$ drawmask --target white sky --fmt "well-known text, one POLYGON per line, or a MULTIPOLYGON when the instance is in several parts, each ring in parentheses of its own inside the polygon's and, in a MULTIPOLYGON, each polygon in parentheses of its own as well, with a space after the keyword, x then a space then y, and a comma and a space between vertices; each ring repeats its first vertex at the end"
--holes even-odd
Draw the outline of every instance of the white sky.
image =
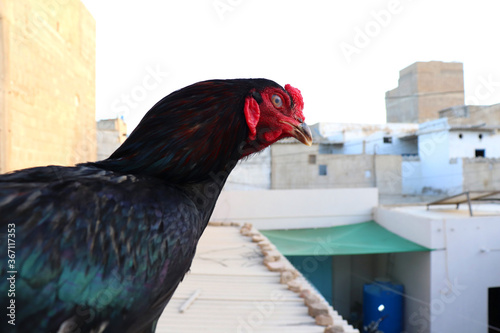
POLYGON ((500 2, 493 0, 460 1, 444 0, 360 0, 356 1, 234 0, 194 0, 190 1, 130 0, 82 0, 96 20, 97 32, 97 119, 112 118, 123 115, 131 131, 153 104, 172 91, 201 80, 216 78, 263 77, 273 80, 282 85, 289 83, 301 90, 304 97, 306 122, 312 124, 320 121, 335 122, 385 123, 385 92, 396 87, 400 69, 418 61, 456 61, 464 63, 465 96, 467 104, 500 104, 500 2), (353 53, 348 56, 341 49, 351 44, 353 53), (358 31, 368 31, 364 40, 358 31))

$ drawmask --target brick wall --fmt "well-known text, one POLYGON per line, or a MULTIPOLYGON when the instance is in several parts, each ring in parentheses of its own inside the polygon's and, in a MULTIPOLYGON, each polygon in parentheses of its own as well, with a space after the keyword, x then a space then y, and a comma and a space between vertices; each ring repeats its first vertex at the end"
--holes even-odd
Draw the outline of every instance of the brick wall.
POLYGON ((397 88, 386 92, 386 98, 387 122, 408 122, 419 123, 439 118, 438 111, 452 106, 464 104, 464 96, 463 63, 451 63, 436 61, 429 62, 417 62, 407 67, 400 71, 400 76, 397 88))
POLYGON ((95 86, 95 21, 80 0, 27 0, 23 1, 3 0, 0 4, 0 133, 0 171, 4 172, 32 166, 52 164, 68 165, 96 159, 95 86))

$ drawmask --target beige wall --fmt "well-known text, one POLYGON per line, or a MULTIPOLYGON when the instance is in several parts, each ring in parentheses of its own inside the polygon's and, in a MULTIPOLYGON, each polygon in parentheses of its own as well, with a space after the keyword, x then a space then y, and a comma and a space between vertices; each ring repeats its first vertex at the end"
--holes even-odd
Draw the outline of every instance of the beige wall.
POLYGON ((387 122, 410 122, 419 123, 438 118, 439 114, 438 111, 452 106, 464 104, 464 96, 463 63, 449 63, 437 61, 429 62, 417 62, 401 70, 398 87, 386 93, 387 122))
POLYGON ((448 117, 448 124, 457 126, 464 125, 479 125, 484 124, 487 126, 500 126, 500 104, 495 104, 493 105, 485 106, 469 105, 441 110, 439 113, 441 118, 448 117))
POLYGON ((402 155, 376 155, 375 161, 376 179, 376 186, 381 194, 392 195, 401 195, 402 191, 402 155))
POLYGON ((463 191, 480 190, 498 191, 500 188, 500 159, 474 158, 464 158, 462 163, 463 169, 463 191))
POLYGON ((76 163, 96 159, 95 90, 95 21, 79 0, 29 0, 23 1, 5 0, 0 3, 0 95, 0 122, 1 140, 0 167, 2 172, 33 166, 51 164, 72 165, 76 163))
POLYGON ((318 144, 308 147, 298 144, 278 144, 271 147, 272 157, 272 189, 341 188, 355 188, 378 187, 380 194, 401 194, 401 155, 366 155, 318 154, 318 144), (319 165, 326 165, 327 175, 319 175, 319 165), (310 156, 314 156, 315 162, 310 162, 310 156))

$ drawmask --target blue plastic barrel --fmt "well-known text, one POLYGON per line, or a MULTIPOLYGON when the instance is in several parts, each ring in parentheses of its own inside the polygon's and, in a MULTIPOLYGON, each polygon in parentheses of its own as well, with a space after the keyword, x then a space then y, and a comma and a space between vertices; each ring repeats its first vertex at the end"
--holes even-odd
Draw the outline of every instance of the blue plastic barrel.
POLYGON ((368 327, 372 323, 379 321, 378 330, 384 333, 401 333, 403 330, 403 295, 404 289, 403 285, 384 281, 376 281, 373 283, 364 285, 363 290, 363 323, 364 327, 368 327))

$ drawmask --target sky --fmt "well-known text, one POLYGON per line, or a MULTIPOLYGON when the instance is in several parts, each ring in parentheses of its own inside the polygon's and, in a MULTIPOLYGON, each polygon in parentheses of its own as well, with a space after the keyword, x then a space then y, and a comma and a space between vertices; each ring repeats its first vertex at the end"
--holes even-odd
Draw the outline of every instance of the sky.
POLYGON ((500 2, 493 0, 459 1, 443 0, 335 0, 298 1, 292 0, 195 0, 188 1, 145 0, 81 0, 96 20, 96 119, 124 117, 130 132, 150 108, 159 100, 173 91, 195 82, 210 79, 264 77, 275 81, 283 86, 288 83, 302 91, 305 104, 304 113, 308 124, 321 122, 385 123, 385 92, 397 87, 400 70, 418 61, 432 61, 463 62, 464 69, 465 103, 484 105, 500 103, 500 21, 498 17, 500 2))

